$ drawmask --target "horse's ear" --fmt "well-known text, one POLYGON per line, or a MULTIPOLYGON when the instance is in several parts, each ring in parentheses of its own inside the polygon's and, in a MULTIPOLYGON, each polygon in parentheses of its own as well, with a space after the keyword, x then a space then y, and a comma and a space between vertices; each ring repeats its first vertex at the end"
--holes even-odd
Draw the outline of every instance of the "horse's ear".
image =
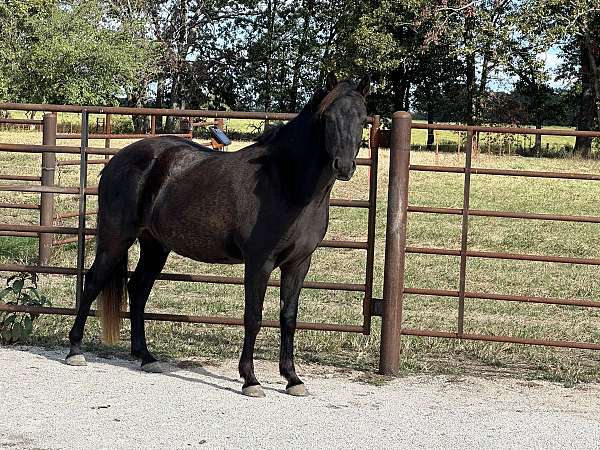
POLYGON ((360 81, 357 87, 357 91, 361 93, 365 98, 368 94, 370 90, 370 86, 371 80, 369 75, 365 75, 360 81))
POLYGON ((337 77, 336 76, 334 72, 329 72, 326 78, 326 81, 325 86, 327 91, 331 91, 338 83, 337 77))

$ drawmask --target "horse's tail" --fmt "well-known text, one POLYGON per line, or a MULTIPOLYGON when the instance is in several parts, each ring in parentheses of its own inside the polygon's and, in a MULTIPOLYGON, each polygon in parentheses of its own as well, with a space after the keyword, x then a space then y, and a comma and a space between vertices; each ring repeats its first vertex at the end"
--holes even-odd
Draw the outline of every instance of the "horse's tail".
POLYGON ((120 332, 122 319, 121 312, 125 303, 126 296, 127 270, 127 254, 119 262, 99 295, 99 305, 98 310, 101 317, 102 329, 102 341, 107 344, 114 344, 119 342, 120 332))

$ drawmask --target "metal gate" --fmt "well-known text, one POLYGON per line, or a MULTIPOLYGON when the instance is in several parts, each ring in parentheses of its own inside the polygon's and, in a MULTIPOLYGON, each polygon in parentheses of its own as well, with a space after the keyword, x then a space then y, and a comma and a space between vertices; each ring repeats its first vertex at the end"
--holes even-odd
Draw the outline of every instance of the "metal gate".
MULTIPOLYGON (((83 278, 87 270, 84 265, 85 255, 85 237, 95 235, 96 229, 86 227, 86 218, 91 212, 87 210, 86 198, 97 194, 97 186, 88 186, 87 179, 88 163, 105 159, 88 161, 90 154, 108 158, 120 150, 109 147, 110 141, 123 136, 115 134, 89 134, 89 113, 106 114, 106 123, 110 124, 110 115, 127 115, 150 116, 152 120, 152 133, 144 135, 127 135, 128 138, 140 138, 156 136, 155 123, 156 116, 174 116, 190 118, 233 118, 271 120, 290 120, 297 114, 254 112, 196 110, 178 110, 146 108, 95 107, 59 105, 0 103, 0 110, 35 111, 47 112, 43 119, 43 145, 9 144, 0 143, 0 152, 35 153, 42 154, 42 176, 25 180, 19 176, 1 175, 0 179, 15 181, 41 181, 41 185, 9 184, 0 184, 0 191, 39 193, 42 200, 40 225, 12 224, 0 223, 0 233, 13 236, 40 236, 40 261, 38 265, 0 264, 0 271, 19 272, 30 272, 76 276, 76 303, 73 308, 43 307, 29 307, 0 304, 0 311, 29 312, 40 314, 74 315, 83 289, 83 278), (77 267, 57 267, 48 265, 48 257, 53 233, 72 234, 77 236, 77 267), (56 226, 52 225, 53 195, 73 195, 79 198, 79 209, 71 217, 78 217, 78 227, 56 226), (78 187, 55 186, 54 174, 57 153, 77 155, 80 175, 78 187), (81 136, 57 134, 56 112, 81 113, 81 136), (80 138, 80 146, 56 146, 56 138, 80 138), (104 139, 107 144, 104 149, 88 147, 89 138, 104 139)), ((367 119, 371 126, 369 142, 370 153, 368 158, 358 158, 356 164, 369 167, 368 200, 331 198, 331 207, 368 209, 367 236, 366 241, 348 240, 324 240, 319 247, 338 249, 358 249, 366 252, 366 267, 364 281, 359 283, 324 282, 306 281, 303 288, 364 293, 362 305, 363 317, 362 325, 298 322, 298 329, 352 332, 370 334, 373 299, 373 277, 375 234, 378 152, 377 140, 379 125, 379 116, 367 119)), ((146 313, 146 319, 152 320, 232 325, 243 326, 243 319, 234 317, 210 316, 197 316, 177 314, 146 313)), ((161 273, 158 279, 163 280, 243 285, 243 278, 208 275, 173 273, 161 273)), ((273 320, 263 320, 262 325, 268 327, 278 327, 280 322, 273 320)), ((271 279, 268 286, 279 286, 279 280, 271 279)), ((0 204, 0 208, 19 206, 12 204, 0 204)))
POLYGON ((397 373, 399 366, 400 336, 407 335, 451 338, 600 350, 598 343, 533 339, 505 336, 470 334, 464 332, 465 298, 561 305, 572 305, 594 308, 600 307, 600 302, 596 301, 537 297, 466 291, 467 268, 467 258, 483 258, 591 265, 600 265, 600 259, 477 251, 468 249, 469 216, 476 216, 593 223, 600 223, 600 217, 523 213, 481 210, 474 210, 469 207, 471 176, 507 176, 600 181, 600 175, 596 174, 514 170, 472 167, 473 139, 476 132, 519 134, 600 137, 600 132, 521 128, 492 127, 413 123, 410 113, 396 112, 393 116, 391 131, 380 131, 380 146, 390 146, 390 163, 386 244, 380 372, 390 374, 397 373), (412 129, 426 129, 464 131, 467 135, 464 167, 411 165, 410 161, 411 133, 412 129), (408 204, 409 176, 411 171, 464 173, 463 205, 461 209, 423 207, 408 204), (457 298, 457 328, 455 332, 406 328, 402 327, 402 311, 404 294, 450 297, 457 298), (406 246, 406 229, 409 213, 462 215, 461 249, 406 246), (405 257, 407 253, 453 256, 459 258, 460 271, 456 289, 448 290, 415 288, 404 286, 405 257))

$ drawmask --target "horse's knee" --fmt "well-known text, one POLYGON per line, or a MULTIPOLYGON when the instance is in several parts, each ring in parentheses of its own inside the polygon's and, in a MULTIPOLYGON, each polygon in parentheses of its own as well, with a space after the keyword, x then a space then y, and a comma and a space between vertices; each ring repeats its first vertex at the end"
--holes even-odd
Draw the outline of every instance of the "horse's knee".
POLYGON ((250 317, 246 316, 244 322, 244 328, 247 335, 257 335, 260 330, 262 326, 262 317, 257 315, 251 315, 250 317))

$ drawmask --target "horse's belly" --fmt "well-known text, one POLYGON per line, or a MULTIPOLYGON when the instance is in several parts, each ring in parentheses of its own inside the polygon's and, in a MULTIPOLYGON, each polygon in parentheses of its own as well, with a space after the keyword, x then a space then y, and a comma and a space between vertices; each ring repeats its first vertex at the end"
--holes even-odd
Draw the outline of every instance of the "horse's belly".
POLYGON ((243 262, 241 251, 230 234, 215 227, 210 227, 210 224, 197 223, 191 226, 184 227, 177 225, 177 219, 175 219, 166 226, 163 226, 159 223, 152 227, 152 234, 168 248, 173 251, 183 256, 199 261, 209 263, 224 263, 233 264, 243 262))

